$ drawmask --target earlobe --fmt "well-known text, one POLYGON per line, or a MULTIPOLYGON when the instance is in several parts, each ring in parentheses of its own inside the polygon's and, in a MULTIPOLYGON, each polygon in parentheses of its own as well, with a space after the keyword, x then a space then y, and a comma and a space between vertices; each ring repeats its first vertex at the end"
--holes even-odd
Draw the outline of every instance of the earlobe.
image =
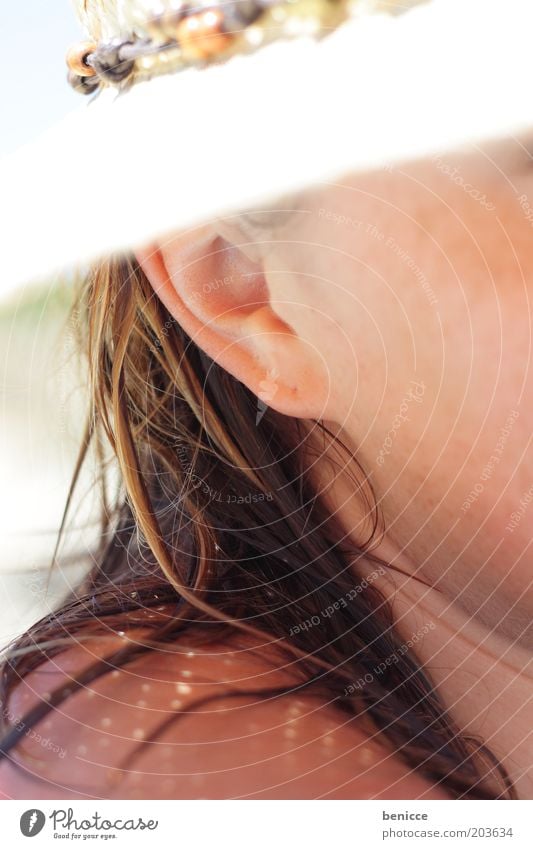
POLYGON ((302 418, 320 418, 324 416, 329 389, 322 363, 317 363, 317 355, 273 309, 263 268, 237 247, 225 241, 216 233, 207 234, 205 230, 174 238, 163 245, 148 246, 135 253, 156 294, 193 342, 203 349, 210 357, 248 387, 262 402, 287 415, 302 418))

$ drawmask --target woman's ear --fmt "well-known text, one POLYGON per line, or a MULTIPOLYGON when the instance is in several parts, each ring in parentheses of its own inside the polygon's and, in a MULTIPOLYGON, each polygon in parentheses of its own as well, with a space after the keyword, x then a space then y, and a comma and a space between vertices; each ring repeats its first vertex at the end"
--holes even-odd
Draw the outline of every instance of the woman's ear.
POLYGON ((167 239, 163 242, 136 251, 137 258, 156 294, 190 338, 214 360, 250 389, 261 401, 286 415, 302 418, 325 418, 330 389, 327 368, 317 349, 299 337, 274 308, 270 298, 268 283, 260 253, 252 257, 252 252, 222 238, 213 227, 206 227, 167 239))

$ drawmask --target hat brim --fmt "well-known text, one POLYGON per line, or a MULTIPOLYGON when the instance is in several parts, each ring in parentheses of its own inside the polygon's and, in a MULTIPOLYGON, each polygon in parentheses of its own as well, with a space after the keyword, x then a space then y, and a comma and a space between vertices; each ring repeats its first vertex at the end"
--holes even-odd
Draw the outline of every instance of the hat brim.
POLYGON ((533 20, 531 0, 506 0, 505 5, 476 0, 433 0, 399 16, 377 15, 353 19, 320 41, 309 38, 273 43, 251 54, 203 69, 191 69, 138 84, 122 95, 109 90, 0 164, 2 253, 1 295, 17 286, 113 252, 128 250, 169 232, 209 221, 215 216, 261 205, 310 185, 495 138, 518 135, 533 125, 529 54, 533 20))

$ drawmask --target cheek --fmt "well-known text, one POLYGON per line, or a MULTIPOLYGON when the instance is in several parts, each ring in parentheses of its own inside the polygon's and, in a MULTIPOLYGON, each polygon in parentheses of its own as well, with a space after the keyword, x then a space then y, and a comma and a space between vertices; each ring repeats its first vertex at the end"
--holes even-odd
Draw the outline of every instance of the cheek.
POLYGON ((477 176, 479 187, 497 205, 497 215, 430 167, 415 180, 399 175, 368 180, 365 185, 325 191, 312 198, 297 230, 279 245, 271 262, 268 284, 278 312, 301 336, 320 348, 345 396, 357 396, 357 406, 370 422, 389 416, 411 377, 424 380, 428 388, 430 428, 449 444, 457 438, 458 454, 464 439, 472 445, 522 399, 527 409, 533 396, 529 363, 531 358, 530 292, 533 270, 531 243, 533 232, 517 206, 515 197, 486 177, 477 176))

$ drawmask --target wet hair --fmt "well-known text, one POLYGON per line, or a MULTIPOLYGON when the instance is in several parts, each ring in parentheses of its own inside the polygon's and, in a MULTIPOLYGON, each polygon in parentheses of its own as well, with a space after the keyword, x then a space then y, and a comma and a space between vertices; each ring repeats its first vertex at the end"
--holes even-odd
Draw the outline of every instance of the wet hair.
MULTIPOLYGON (((456 798, 517 798, 509 774, 480 739, 462 732, 448 714, 427 671, 418 662, 415 651, 397 633, 389 605, 372 581, 385 565, 371 551, 383 528, 372 490, 358 461, 321 421, 298 421, 257 405, 257 398, 191 341, 153 292, 144 272, 132 258, 114 258, 100 264, 87 278, 75 307, 81 342, 88 359, 90 402, 88 421, 69 496, 62 531, 66 529, 81 469, 95 447, 101 466, 102 525, 98 549, 88 574, 62 605, 8 646, 1 669, 0 696, 4 710, 0 757, 16 752, 22 737, 56 706, 93 681, 169 644, 214 644, 243 634, 255 644, 274 646, 281 662, 294 672, 294 683, 283 692, 314 693, 339 709, 354 723, 369 720, 400 758, 456 798), (95 663, 33 707, 14 728, 5 706, 18 683, 32 671, 79 641, 134 627, 143 611, 166 604, 172 612, 163 623, 154 619, 150 638, 134 641, 95 663), (311 479, 312 464, 332 444, 338 461, 331 474, 349 474, 367 512, 367 529, 357 544, 344 532, 311 479), (114 489, 108 453, 119 471, 120 485, 114 489)), ((279 695, 265 690, 260 697, 279 695)))

